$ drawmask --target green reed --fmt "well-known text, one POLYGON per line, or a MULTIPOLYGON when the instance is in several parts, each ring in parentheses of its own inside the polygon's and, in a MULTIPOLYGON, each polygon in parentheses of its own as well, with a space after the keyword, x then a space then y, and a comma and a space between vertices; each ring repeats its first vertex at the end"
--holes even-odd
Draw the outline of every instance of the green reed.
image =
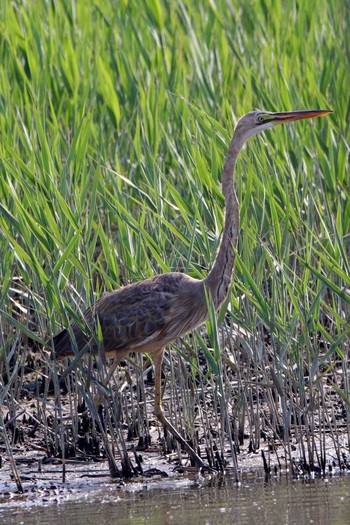
MULTIPOLYGON (((236 183, 241 209, 241 230, 234 281, 227 305, 208 325, 209 340, 203 332, 176 345, 190 374, 186 382, 177 385, 183 402, 190 381, 200 374, 199 384, 219 399, 221 432, 227 437, 227 420, 231 421, 236 447, 246 431, 255 450, 260 446, 260 430, 287 444, 291 429, 320 428, 320 420, 314 421, 317 408, 327 409, 323 391, 325 379, 346 413, 349 406, 348 368, 350 303, 349 238, 350 227, 349 142, 349 13, 344 3, 322 0, 315 5, 269 0, 199 2, 154 0, 147 2, 102 0, 37 2, 3 1, 0 8, 0 267, 1 358, 4 384, 13 382, 13 363, 35 346, 38 363, 48 362, 43 343, 72 320, 82 321, 84 309, 106 290, 168 270, 186 271, 195 277, 204 277, 211 265, 219 242, 224 205, 219 186, 224 159, 236 118, 253 109, 282 110, 309 108, 333 108, 334 116, 275 130, 250 142, 238 161, 236 183), (198 351, 208 366, 197 360, 198 351)), ((196 397, 190 398, 183 425, 195 440, 194 419, 205 425, 206 415, 195 415, 196 397)), ((175 412, 179 405, 174 398, 172 407, 175 412)))

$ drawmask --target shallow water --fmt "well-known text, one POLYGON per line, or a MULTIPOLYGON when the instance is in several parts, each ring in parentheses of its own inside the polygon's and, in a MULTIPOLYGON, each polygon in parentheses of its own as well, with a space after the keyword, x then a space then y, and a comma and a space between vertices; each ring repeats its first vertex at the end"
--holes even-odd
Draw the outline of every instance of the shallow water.
POLYGON ((196 525, 201 524, 270 524, 328 524, 346 525, 350 523, 350 475, 305 481, 299 480, 294 481, 287 477, 275 479, 265 482, 262 476, 255 474, 243 476, 243 481, 238 485, 228 476, 208 482, 202 480, 194 483, 187 480, 157 484, 153 483, 142 483, 130 484, 125 492, 113 484, 105 484, 102 492, 88 492, 84 495, 64 494, 54 499, 42 500, 40 505, 9 501, 0 506, 0 523, 29 525, 50 524, 72 525, 79 524, 118 524, 153 525, 173 523, 196 525))

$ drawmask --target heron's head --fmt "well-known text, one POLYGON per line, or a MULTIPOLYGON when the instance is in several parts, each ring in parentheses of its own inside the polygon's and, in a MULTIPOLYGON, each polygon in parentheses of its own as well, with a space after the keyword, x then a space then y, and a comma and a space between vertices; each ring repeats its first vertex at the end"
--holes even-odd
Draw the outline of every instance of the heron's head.
POLYGON ((253 111, 243 116, 238 122, 236 126, 235 133, 236 141, 237 139, 241 146, 248 138, 257 134, 269 128, 282 124, 298 120, 314 118, 332 113, 330 110, 299 110, 301 111, 279 112, 275 112, 253 111))

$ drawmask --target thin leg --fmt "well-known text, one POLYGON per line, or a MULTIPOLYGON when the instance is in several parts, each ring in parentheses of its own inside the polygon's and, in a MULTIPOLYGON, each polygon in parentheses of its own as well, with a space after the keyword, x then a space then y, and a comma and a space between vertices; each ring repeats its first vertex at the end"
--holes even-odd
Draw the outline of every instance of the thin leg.
MULTIPOLYGON (((113 359, 113 361, 109 369, 105 379, 103 382, 103 386, 107 387, 107 386, 120 362, 127 356, 129 352, 118 352, 113 359)), ((101 391, 94 396, 94 403, 96 407, 98 407, 103 404, 103 401, 104 397, 108 397, 106 393, 107 392, 105 389, 105 393, 102 393, 102 387, 100 387, 101 391)))
POLYGON ((104 380, 105 385, 107 385, 113 376, 114 373, 116 369, 120 363, 124 356, 117 356, 115 357, 114 358, 112 364, 108 371, 105 381, 104 380))
POLYGON ((209 469, 202 460, 187 442, 179 433, 171 423, 166 418, 163 411, 162 405, 161 382, 162 361, 163 359, 164 350, 163 349, 157 353, 153 354, 153 359, 155 370, 155 400, 154 411, 156 416, 160 422, 175 438, 187 451, 197 467, 200 468, 209 469))

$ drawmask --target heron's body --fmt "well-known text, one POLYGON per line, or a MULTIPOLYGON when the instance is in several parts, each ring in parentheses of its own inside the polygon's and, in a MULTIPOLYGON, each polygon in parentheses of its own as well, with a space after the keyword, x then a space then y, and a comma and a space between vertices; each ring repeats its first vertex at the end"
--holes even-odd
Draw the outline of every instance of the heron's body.
POLYGON ((146 352, 152 355, 155 368, 155 413, 160 421, 188 451, 197 466, 204 466, 203 462, 168 420, 164 416, 161 403, 161 367, 164 349, 167 344, 204 322, 207 317, 207 296, 211 299, 217 309, 228 295, 232 276, 239 230, 239 206, 234 187, 234 170, 238 154, 248 138, 276 125, 302 119, 318 117, 331 112, 327 110, 306 110, 293 112, 273 113, 256 111, 247 114, 238 121, 225 161, 222 182, 222 190, 225 200, 225 221, 221 241, 214 265, 206 278, 200 281, 177 272, 160 275, 119 289, 104 296, 85 312, 85 322, 90 328, 90 333, 85 334, 76 323, 72 324, 69 331, 65 330, 54 338, 55 355, 59 359, 72 355, 87 345, 93 350, 97 348, 93 334, 95 326, 102 333, 103 347, 106 356, 115 358, 109 375, 109 379, 120 361, 131 352, 146 352))
MULTIPOLYGON (((99 324, 103 339, 103 347, 106 357, 114 357, 120 360, 130 352, 145 352, 153 354, 159 351, 176 338, 186 333, 205 321, 206 317, 206 306, 203 281, 194 279, 185 274, 173 272, 160 275, 122 287, 101 297, 96 303, 85 312, 84 319, 87 325, 93 328, 95 323, 99 324)), ((61 358, 72 355, 72 335, 75 341, 76 348, 80 350, 85 345, 89 344, 91 350, 97 350, 97 344, 91 334, 85 334, 75 322, 71 327, 71 335, 66 329, 54 338, 55 356, 61 358)))

